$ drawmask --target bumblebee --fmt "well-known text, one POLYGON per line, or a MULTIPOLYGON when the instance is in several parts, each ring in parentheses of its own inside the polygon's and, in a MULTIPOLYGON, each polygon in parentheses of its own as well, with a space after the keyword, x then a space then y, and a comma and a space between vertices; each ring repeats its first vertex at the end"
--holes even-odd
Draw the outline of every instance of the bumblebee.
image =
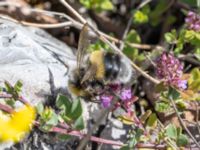
POLYGON ((93 96, 100 94, 102 90, 106 90, 104 88, 105 85, 116 83, 120 83, 125 84, 130 81, 132 74, 132 69, 130 64, 123 58, 120 55, 113 52, 97 51, 95 51, 85 57, 84 55, 87 48, 88 43, 88 29, 87 25, 85 25, 82 30, 80 34, 78 46, 77 61, 77 67, 73 70, 70 78, 68 84, 69 89, 72 94, 82 97, 93 96))

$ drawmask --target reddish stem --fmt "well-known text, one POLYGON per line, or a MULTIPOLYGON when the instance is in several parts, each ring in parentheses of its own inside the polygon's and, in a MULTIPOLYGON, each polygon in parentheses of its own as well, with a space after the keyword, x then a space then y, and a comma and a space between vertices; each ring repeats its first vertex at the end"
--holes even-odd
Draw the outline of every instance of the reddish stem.
POLYGON ((19 96, 18 100, 19 98, 19 102, 20 100, 23 104, 30 105, 31 105, 29 101, 27 100, 25 100, 27 99, 22 96, 19 96))
POLYGON ((11 94, 1 93, 0 94, 0 98, 12 98, 12 95, 11 94))
MULTIPOLYGON (((69 135, 76 136, 80 138, 82 138, 86 136, 86 134, 83 134, 79 131, 71 131, 69 132, 65 129, 60 128, 56 127, 53 127, 51 131, 51 132, 55 132, 69 135)), ((112 140, 107 140, 105 139, 92 136, 91 135, 90 140, 98 143, 100 143, 109 144, 118 146, 122 146, 125 145, 121 142, 117 142, 112 140)))
POLYGON ((0 104, 0 110, 2 110, 8 113, 13 113, 14 111, 11 107, 3 104, 0 104))
MULTIPOLYGON (((84 138, 82 137, 86 136, 86 134, 82 134, 80 131, 72 130, 74 131, 69 131, 65 129, 57 127, 53 127, 50 132, 54 132, 68 135, 75 136, 80 138, 84 138)), ((124 144, 122 142, 118 142, 111 140, 109 140, 105 139, 92 136, 91 136, 90 140, 98 143, 110 144, 111 145, 123 146, 124 144)), ((35 126, 39 127, 40 125, 41 124, 37 121, 34 122, 35 126)), ((65 127, 67 126, 64 125, 59 125, 65 127)))
MULTIPOLYGON (((23 104, 30 105, 30 102, 27 100, 25 100, 27 99, 22 96, 19 96, 18 98, 19 102, 20 100, 23 104)), ((12 98, 12 95, 10 94, 4 93, 0 93, 0 98, 12 98)))

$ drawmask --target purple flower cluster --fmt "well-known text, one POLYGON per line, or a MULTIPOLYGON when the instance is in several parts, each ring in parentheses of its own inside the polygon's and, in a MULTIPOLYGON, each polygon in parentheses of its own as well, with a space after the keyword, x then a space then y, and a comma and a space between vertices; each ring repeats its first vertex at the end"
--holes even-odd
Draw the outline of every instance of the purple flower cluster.
POLYGON ((181 79, 183 72, 183 66, 177 58, 176 58, 170 53, 163 52, 159 58, 158 58, 156 62, 157 66, 156 70, 156 74, 158 77, 158 78, 163 80, 165 84, 175 86, 178 88, 182 89, 186 89, 187 87, 187 81, 185 80, 181 80, 181 79))
POLYGON ((188 28, 188 29, 193 30, 199 32, 200 32, 200 15, 197 14, 191 11, 189 11, 186 17, 185 21, 188 28))
POLYGON ((121 87, 121 85, 120 84, 117 84, 113 85, 109 85, 109 88, 105 94, 104 92, 101 96, 100 94, 100 98, 102 105, 102 106, 106 108, 110 106, 112 99, 113 101, 114 96, 111 95, 113 94, 109 93, 109 91, 110 90, 120 96, 120 98, 123 103, 127 103, 132 100, 134 96, 133 97, 132 91, 130 87, 128 88, 121 87))

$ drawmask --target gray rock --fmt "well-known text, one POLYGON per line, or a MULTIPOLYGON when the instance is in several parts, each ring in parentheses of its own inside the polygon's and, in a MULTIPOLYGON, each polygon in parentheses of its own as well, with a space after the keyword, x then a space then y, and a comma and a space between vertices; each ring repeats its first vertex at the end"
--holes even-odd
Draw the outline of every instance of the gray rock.
POLYGON ((16 81, 21 80, 23 84, 23 90, 22 95, 28 99, 34 104, 40 101, 44 101, 46 99, 47 95, 51 95, 52 90, 59 89, 66 89, 68 77, 68 66, 75 66, 76 60, 71 48, 51 36, 43 30, 31 27, 26 27, 6 20, 0 19, 0 86, 3 86, 5 80, 9 81, 12 84, 16 83, 16 81), (49 81, 53 81, 55 87, 52 88, 53 83, 49 81))

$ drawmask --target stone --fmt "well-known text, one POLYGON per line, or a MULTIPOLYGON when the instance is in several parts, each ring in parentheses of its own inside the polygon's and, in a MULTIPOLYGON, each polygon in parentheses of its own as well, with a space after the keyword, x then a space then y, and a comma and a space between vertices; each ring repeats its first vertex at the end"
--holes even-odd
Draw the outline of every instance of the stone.
POLYGON ((68 74, 71 68, 65 66, 75 66, 76 62, 76 58, 72 51, 72 49, 62 42, 54 38, 44 30, 32 27, 26 27, 16 23, 8 21, 9 20, 0 19, 0 86, 4 86, 4 82, 7 81, 14 85, 18 80, 21 80, 23 84, 23 88, 22 95, 28 99, 29 99, 31 103, 35 104, 40 101, 44 101, 50 95, 54 92, 60 89, 67 91, 68 74))

